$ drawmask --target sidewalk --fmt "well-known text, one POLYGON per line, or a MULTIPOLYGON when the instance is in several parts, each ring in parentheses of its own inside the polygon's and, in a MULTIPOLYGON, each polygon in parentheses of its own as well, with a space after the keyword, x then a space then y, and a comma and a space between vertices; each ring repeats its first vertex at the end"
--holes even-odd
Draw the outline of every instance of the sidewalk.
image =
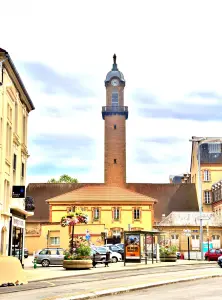
MULTIPOLYGON (((100 296, 109 295, 113 295, 118 293, 122 293, 154 287, 169 284, 209 278, 222 276, 222 270, 216 267, 212 268, 197 270, 183 270, 175 272, 166 273, 149 274, 149 273, 130 276, 125 275, 124 277, 119 277, 103 280, 103 284, 101 286, 101 278, 94 281, 89 281, 85 282, 84 280, 76 281, 77 278, 70 278, 70 282, 68 286, 64 285, 57 286, 53 288, 43 289, 42 293, 44 293, 44 299, 51 300, 77 300, 83 299, 96 298, 100 296), (56 295, 51 293, 56 288, 56 295)), ((64 277, 64 284, 66 280, 64 277)), ((37 293, 41 293, 40 291, 37 293)))
POLYGON ((48 280, 52 279, 68 277, 98 273, 117 272, 127 270, 151 268, 157 268, 175 266, 187 265, 185 266, 194 265, 198 265, 213 266, 217 267, 216 262, 198 261, 179 260, 176 262, 162 262, 151 264, 153 263, 149 261, 147 265, 145 265, 145 262, 139 263, 126 263, 125 267, 123 262, 113 263, 109 264, 109 267, 104 267, 104 265, 97 265, 96 267, 89 270, 65 270, 62 266, 58 266, 46 268, 43 268, 40 264, 36 269, 29 267, 25 268, 25 272, 28 282, 38 281, 43 280, 48 280))

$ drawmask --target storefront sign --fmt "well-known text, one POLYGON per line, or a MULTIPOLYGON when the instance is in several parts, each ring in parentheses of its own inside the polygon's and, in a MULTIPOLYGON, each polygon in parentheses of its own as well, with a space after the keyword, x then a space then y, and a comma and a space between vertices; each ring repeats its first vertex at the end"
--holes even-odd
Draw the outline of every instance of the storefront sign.
POLYGON ((140 260, 140 236, 139 234, 137 235, 126 235, 125 246, 125 251, 126 259, 135 260, 140 260))
POLYGON ((12 189, 12 198, 25 198, 25 186, 13 186, 12 189))
POLYGON ((12 217, 12 225, 15 227, 21 228, 25 228, 25 220, 15 217, 12 217))

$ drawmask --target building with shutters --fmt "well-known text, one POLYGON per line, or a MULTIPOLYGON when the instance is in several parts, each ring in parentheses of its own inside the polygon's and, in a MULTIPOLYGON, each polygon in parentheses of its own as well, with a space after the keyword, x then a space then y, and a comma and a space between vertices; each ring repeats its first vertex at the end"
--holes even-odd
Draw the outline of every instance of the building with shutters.
MULTIPOLYGON (((221 204, 216 199, 213 191, 218 189, 216 187, 220 185, 220 181, 222 180, 222 143, 214 142, 208 142, 200 144, 200 176, 201 184, 200 188, 202 195, 202 199, 203 211, 206 212, 218 211, 217 206, 221 204)), ((191 182, 194 183, 197 191, 198 196, 199 185, 198 176, 198 159, 197 155, 198 149, 198 142, 192 142, 191 164, 190 168, 191 178, 191 182)), ((192 137, 192 139, 199 139, 196 137, 192 137)))

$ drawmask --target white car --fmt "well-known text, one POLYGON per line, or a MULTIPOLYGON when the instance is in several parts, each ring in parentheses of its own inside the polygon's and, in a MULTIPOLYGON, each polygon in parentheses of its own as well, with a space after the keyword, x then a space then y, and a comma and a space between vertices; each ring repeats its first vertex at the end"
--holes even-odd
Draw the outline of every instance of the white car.
POLYGON ((107 249, 104 245, 103 247, 101 246, 97 247, 95 247, 99 252, 106 253, 107 251, 110 252, 110 258, 113 263, 117 263, 118 261, 122 261, 122 257, 120 253, 114 252, 112 252, 107 246, 107 249))

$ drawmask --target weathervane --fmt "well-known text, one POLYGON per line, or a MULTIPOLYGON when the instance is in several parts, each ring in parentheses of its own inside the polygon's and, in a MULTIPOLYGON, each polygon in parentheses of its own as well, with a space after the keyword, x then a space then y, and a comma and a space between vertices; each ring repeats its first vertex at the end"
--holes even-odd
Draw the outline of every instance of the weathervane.
POLYGON ((116 54, 114 54, 113 57, 114 64, 116 64, 116 54))

